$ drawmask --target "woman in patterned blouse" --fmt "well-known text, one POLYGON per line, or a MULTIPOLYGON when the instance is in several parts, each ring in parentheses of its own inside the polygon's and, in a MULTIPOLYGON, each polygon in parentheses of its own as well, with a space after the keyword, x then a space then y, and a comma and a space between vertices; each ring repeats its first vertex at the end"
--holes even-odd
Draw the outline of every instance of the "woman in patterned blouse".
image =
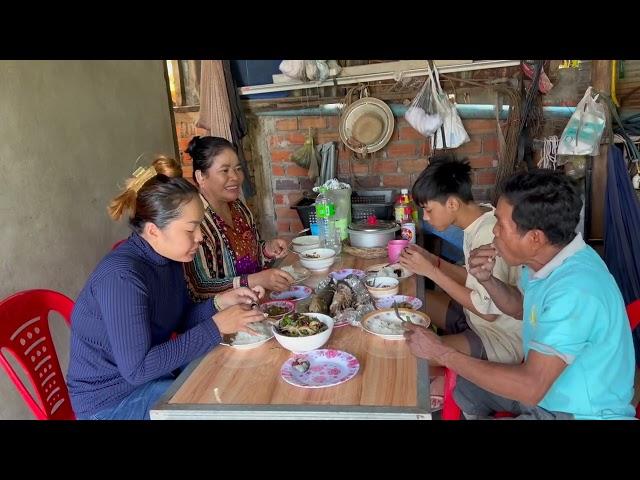
POLYGON ((244 175, 234 146, 224 138, 208 136, 204 137, 195 136, 190 142, 186 151, 193 159, 193 178, 197 185, 205 208, 205 216, 201 227, 204 239, 193 261, 184 265, 190 293, 197 299, 208 298, 222 291, 243 286, 251 287, 259 285, 267 289, 279 291, 286 290, 293 281, 291 275, 279 269, 268 268, 272 261, 287 255, 287 243, 284 239, 261 240, 251 212, 239 198, 244 175))

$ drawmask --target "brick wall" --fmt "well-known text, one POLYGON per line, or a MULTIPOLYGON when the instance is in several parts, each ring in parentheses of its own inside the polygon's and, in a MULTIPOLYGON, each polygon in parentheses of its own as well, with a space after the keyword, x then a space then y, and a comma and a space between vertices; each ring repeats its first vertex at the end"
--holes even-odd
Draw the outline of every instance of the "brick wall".
MULTIPOLYGON (((249 115, 250 131, 244 142, 244 150, 257 191, 257 195, 245 201, 253 213, 260 231, 266 239, 274 236, 291 237, 303 227, 296 210, 290 208, 302 198, 305 191, 311 191, 313 184, 307 177, 308 171, 290 161, 292 153, 304 144, 305 136, 311 127, 316 145, 335 140, 338 145, 337 177, 350 184, 356 189, 395 188, 410 188, 417 176, 426 166, 430 152, 429 141, 411 128, 403 118, 397 118, 392 138, 385 148, 364 160, 355 158, 338 137, 338 116, 260 117, 249 115)), ((497 141, 495 119, 465 119, 463 123, 471 140, 454 151, 460 157, 468 158, 473 170, 474 196, 477 201, 489 201, 495 184, 497 164, 497 141)), ((195 135, 204 135, 205 131, 195 127, 199 112, 175 113, 177 134, 185 178, 192 178, 191 158, 184 151, 190 139, 195 135)), ((567 119, 546 120, 542 135, 561 134, 567 119)))
POLYGON ((190 140, 196 135, 205 135, 206 131, 195 126, 199 116, 199 112, 175 112, 174 115, 176 126, 176 132, 180 154, 180 158, 183 169, 183 176, 191 180, 192 178, 192 161, 189 155, 183 152, 185 151, 190 140))
MULTIPOLYGON (((303 196, 303 191, 310 191, 314 184, 307 178, 307 171, 290 161, 291 154, 303 144, 309 128, 313 128, 316 145, 331 141, 338 142, 339 157, 337 170, 339 179, 351 184, 354 189, 369 188, 410 188, 418 175, 426 166, 430 150, 429 141, 411 128, 403 118, 397 119, 392 138, 385 148, 364 160, 355 158, 338 137, 338 116, 302 116, 298 117, 275 118, 275 127, 267 140, 270 156, 275 211, 278 235, 291 236, 301 229, 302 225, 295 210, 291 209, 303 196)), ((454 151, 457 155, 467 157, 473 169, 474 195, 477 201, 489 200, 496 179, 497 151, 496 120, 471 119, 463 121, 471 140, 454 151)))

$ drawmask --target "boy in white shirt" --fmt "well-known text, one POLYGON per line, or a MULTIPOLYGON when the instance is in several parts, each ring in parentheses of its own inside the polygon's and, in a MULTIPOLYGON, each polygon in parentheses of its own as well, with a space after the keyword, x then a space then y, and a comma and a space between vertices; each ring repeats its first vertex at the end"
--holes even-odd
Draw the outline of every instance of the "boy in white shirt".
MULTIPOLYGON (((468 261, 470 250, 493 242, 493 228, 496 222, 493 205, 487 204, 475 204, 471 188, 471 168, 468 162, 456 160, 454 156, 440 156, 432 159, 429 165, 420 175, 414 184, 412 191, 414 201, 423 208, 425 220, 437 230, 442 231, 454 224, 464 230, 463 246, 465 266, 454 265, 416 245, 409 245, 400 257, 400 264, 415 273, 431 279, 444 292, 426 292, 426 309, 433 323, 445 332, 442 342, 471 357, 504 363, 520 363, 523 358, 521 334, 522 322, 502 313, 492 301, 485 289, 473 276, 468 274, 468 261)), ((517 285, 518 267, 510 267, 498 256, 492 275, 507 284, 517 285)))

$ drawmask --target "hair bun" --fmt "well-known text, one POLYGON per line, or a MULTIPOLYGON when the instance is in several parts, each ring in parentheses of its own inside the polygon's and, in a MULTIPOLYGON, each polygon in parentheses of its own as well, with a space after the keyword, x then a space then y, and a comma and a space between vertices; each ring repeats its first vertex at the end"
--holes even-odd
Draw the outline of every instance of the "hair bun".
POLYGON ((168 177, 181 177, 183 174, 182 169, 180 165, 176 160, 169 157, 163 156, 158 156, 153 162, 152 164, 155 170, 158 175, 162 174, 168 177))
POLYGON ((186 153, 193 157, 192 152, 197 148, 197 144, 200 138, 200 136, 194 136, 189 142, 185 151, 185 153, 186 153))

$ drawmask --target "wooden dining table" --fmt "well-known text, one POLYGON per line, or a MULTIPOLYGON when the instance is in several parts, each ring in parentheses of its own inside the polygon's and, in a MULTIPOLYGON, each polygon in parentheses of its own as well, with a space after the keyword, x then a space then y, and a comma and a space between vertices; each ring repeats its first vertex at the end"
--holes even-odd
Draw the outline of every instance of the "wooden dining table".
MULTIPOLYGON (((281 367, 293 354, 273 339, 253 349, 239 349, 224 345, 218 346, 202 357, 191 362, 150 412, 151 419, 416 419, 431 419, 428 362, 413 356, 404 340, 387 340, 366 331, 361 327, 348 324, 334 328, 328 342, 320 348, 341 350, 355 356, 360 364, 356 375, 345 383, 321 388, 306 388, 289 384, 280 376, 281 367)), ((300 283, 314 288, 331 271, 346 268, 366 270, 373 265, 387 262, 386 258, 365 259, 342 252, 328 271, 315 274, 300 283)), ((424 299, 424 283, 422 278, 414 275, 400 281, 399 294, 409 295, 424 299)), ((298 256, 292 252, 281 265, 298 265, 298 256)))

